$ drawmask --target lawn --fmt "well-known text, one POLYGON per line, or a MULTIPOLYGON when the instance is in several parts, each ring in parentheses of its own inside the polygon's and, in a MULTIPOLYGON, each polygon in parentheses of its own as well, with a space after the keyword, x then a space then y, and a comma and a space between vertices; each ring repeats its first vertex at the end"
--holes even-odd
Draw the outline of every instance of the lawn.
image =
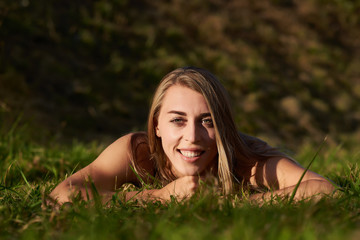
MULTIPOLYGON (((84 143, 76 141, 70 144, 49 143, 45 146, 31 142, 25 131, 15 127, 0 135, 0 239, 201 239, 355 239, 360 239, 360 171, 358 165, 360 152, 356 144, 344 144, 331 147, 326 143, 312 165, 311 169, 329 178, 342 187, 337 196, 325 198, 317 202, 306 201, 293 203, 279 199, 275 199, 260 206, 249 202, 240 195, 229 196, 225 199, 205 191, 184 202, 171 201, 167 204, 130 202, 125 203, 114 197, 107 206, 77 200, 56 210, 44 204, 50 191, 61 181, 75 171, 88 164, 100 153, 104 146, 98 143, 84 143)), ((296 159, 305 166, 310 162, 318 149, 316 145, 304 144, 295 155, 296 159)))

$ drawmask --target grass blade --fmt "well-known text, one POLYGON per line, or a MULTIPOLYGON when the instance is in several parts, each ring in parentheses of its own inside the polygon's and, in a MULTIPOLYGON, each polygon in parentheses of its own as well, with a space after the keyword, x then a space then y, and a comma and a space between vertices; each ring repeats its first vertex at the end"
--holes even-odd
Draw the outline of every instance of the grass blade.
POLYGON ((291 204, 293 201, 295 197, 297 191, 300 185, 302 180, 312 164, 318 155, 327 139, 327 136, 326 136, 321 144, 318 149, 314 156, 305 169, 299 180, 296 185, 293 191, 291 197, 290 195, 289 203, 291 204))
POLYGON ((28 187, 31 188, 31 186, 27 180, 22 170, 19 170, 21 175, 25 182, 28 187))
POLYGON ((133 167, 132 165, 131 167, 131 163, 129 166, 133 172, 136 176, 143 186, 147 186, 147 184, 146 184, 138 173, 133 167))

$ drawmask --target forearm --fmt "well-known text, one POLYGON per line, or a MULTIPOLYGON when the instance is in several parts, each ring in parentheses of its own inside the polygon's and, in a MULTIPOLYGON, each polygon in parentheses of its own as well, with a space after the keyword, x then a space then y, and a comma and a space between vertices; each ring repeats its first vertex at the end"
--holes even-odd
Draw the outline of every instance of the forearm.
MULTIPOLYGON (((67 202, 71 202, 75 199, 79 198, 85 200, 94 200, 94 192, 89 184, 71 184, 71 182, 65 181, 57 186, 49 195, 52 200, 52 204, 56 204, 61 205, 67 202)), ((138 200, 149 201, 154 201, 158 200, 162 201, 166 200, 166 198, 159 189, 152 189, 148 190, 125 192, 118 192, 117 195, 119 200, 123 201, 138 200)), ((114 191, 100 191, 96 193, 98 193, 102 203, 108 203, 116 192, 114 191)), ((47 202, 50 203, 50 201, 47 202)))
POLYGON ((148 189, 146 190, 137 191, 125 192, 122 196, 122 200, 127 202, 128 201, 136 200, 143 201, 160 201, 162 202, 167 200, 167 198, 161 194, 161 189, 148 189))
POLYGON ((160 189, 143 190, 136 192, 127 192, 125 195, 125 200, 128 201, 132 199, 136 199, 146 201, 158 201, 165 202, 171 200, 173 196, 178 200, 182 200, 190 198, 195 192, 199 185, 200 178, 196 176, 184 176, 168 184, 164 187, 160 189))
POLYGON ((76 199, 89 200, 93 200, 94 196, 98 195, 102 202, 105 203, 109 201, 112 197, 115 191, 106 191, 100 188, 93 187, 96 186, 88 182, 74 182, 65 180, 65 181, 59 184, 49 195, 52 200, 52 202, 61 205, 67 202, 71 202, 76 199))
MULTIPOLYGON (((164 187, 160 189, 153 189, 137 191, 127 192, 121 192, 121 191, 117 193, 117 198, 121 201, 139 200, 142 201, 158 201, 165 202, 171 200, 172 196, 179 200, 183 200, 192 196, 197 188, 199 183, 199 178, 194 176, 186 176, 178 179, 170 183, 164 187)), ((66 180, 57 186, 50 195, 50 197, 57 201, 58 204, 62 204, 65 202, 71 202, 74 196, 78 196, 80 193, 80 197, 85 200, 93 199, 93 185, 79 181, 72 184, 70 180, 66 180)), ((103 203, 106 203, 110 201, 115 193, 115 191, 104 190, 104 188, 98 188, 102 190, 98 192, 103 203)))
POLYGON ((84 186, 79 186, 75 184, 76 185, 63 181, 65 182, 60 183, 49 195, 52 200, 56 201, 56 203, 61 205, 62 204, 66 202, 71 202, 74 197, 79 195, 79 193, 82 199, 92 198, 92 192, 87 190, 84 186))
MULTIPOLYGON (((309 180, 301 183, 296 191, 294 196, 294 200, 312 199, 316 200, 321 198, 326 195, 332 194, 336 189, 333 184, 328 181, 324 180, 309 180)), ((251 195, 249 200, 260 201, 266 201, 280 197, 290 197, 294 191, 296 186, 289 187, 264 193, 260 193, 251 195)))

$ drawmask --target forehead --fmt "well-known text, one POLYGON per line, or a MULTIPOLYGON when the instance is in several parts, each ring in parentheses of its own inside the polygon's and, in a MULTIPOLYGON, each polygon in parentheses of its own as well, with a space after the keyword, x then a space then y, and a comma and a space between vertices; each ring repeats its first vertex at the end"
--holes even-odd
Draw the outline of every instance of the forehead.
POLYGON ((174 85, 169 88, 166 92, 162 104, 161 111, 169 111, 173 110, 184 111, 184 112, 189 111, 194 111, 209 112, 209 110, 205 99, 202 94, 196 91, 184 86, 178 85, 174 85))

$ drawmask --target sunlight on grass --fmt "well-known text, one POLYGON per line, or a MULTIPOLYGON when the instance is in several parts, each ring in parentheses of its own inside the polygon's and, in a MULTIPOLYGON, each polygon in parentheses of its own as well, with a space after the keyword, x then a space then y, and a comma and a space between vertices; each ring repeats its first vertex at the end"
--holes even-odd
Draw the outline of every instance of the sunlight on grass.
MULTIPOLYGON (((39 146, 21 137, 21 131, 15 131, 8 135, 0 135, 0 154, 1 158, 0 169, 0 234, 3 239, 19 238, 24 239, 170 239, 237 239, 346 239, 357 235, 356 230, 360 222, 360 170, 358 166, 359 149, 346 149, 341 146, 330 149, 325 145, 314 161, 310 169, 317 171, 331 179, 343 189, 337 196, 323 199, 317 202, 303 201, 293 203, 280 199, 274 199, 260 206, 247 201, 243 193, 224 198, 214 193, 214 187, 205 184, 199 194, 187 201, 179 202, 174 199, 167 204, 153 203, 142 203, 135 201, 123 202, 119 195, 113 197, 107 206, 103 206, 99 201, 95 204, 75 198, 73 204, 67 204, 58 209, 54 209, 45 203, 47 196, 56 185, 65 178, 90 162, 100 153, 103 147, 95 144, 86 144, 75 142, 68 146, 60 145, 39 146)), ((305 144, 296 156, 303 165, 309 164, 317 149, 305 144)), ((118 192, 136 189, 134 185, 123 185, 118 192)), ((88 191, 97 191, 93 185, 88 191)))

